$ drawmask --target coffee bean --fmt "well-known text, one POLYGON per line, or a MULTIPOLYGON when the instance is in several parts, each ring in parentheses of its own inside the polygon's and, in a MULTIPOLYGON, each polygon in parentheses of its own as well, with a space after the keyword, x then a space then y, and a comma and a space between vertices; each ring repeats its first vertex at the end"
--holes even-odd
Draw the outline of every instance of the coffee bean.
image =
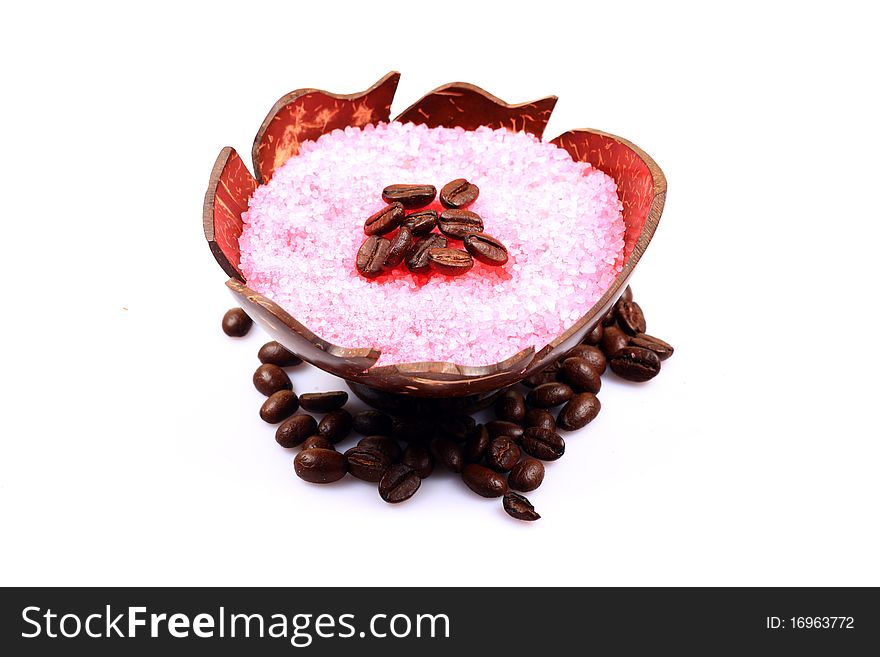
POLYGON ((243 337, 248 333, 253 323, 252 319, 240 308, 234 308, 227 311, 223 316, 222 325, 223 332, 230 337, 243 337))
POLYGON ((485 456, 486 463, 490 468, 499 472, 508 472, 519 461, 521 454, 520 448, 508 437, 501 436, 494 439, 490 444, 485 456))
POLYGON ((466 250, 477 260, 489 266, 502 266, 508 261, 508 253, 507 249, 500 241, 493 237, 484 233, 474 233, 465 235, 463 242, 466 250))
POLYGON ((383 266, 390 250, 391 243, 388 239, 374 235, 367 238, 360 247, 356 257, 356 267, 359 273, 365 277, 369 278, 373 278, 379 275, 383 270, 383 266))
POLYGON ((616 352, 625 347, 629 344, 629 337, 619 328, 615 326, 605 328, 601 346, 602 351, 609 357, 613 356, 616 352))
POLYGON ((526 406, 524 397, 521 393, 513 389, 509 389, 500 395, 495 402, 494 408, 496 417, 499 419, 516 423, 521 423, 526 415, 526 406))
POLYGON ((401 203, 395 202, 372 215, 365 221, 364 228, 364 233, 369 236, 376 235, 383 235, 392 231, 403 223, 405 215, 404 207, 401 203))
POLYGON ((564 359, 575 357, 581 358, 587 361, 594 370, 600 375, 604 373, 606 369, 607 361, 605 354, 597 347, 585 344, 580 344, 571 349, 565 356, 562 361, 564 364, 564 359))
POLYGON ((549 408, 563 403, 569 400, 574 394, 573 390, 566 384, 559 382, 553 382, 540 385, 532 389, 528 394, 526 398, 528 405, 541 408, 549 408))
POLYGON ((326 413, 341 408, 348 400, 348 393, 344 391, 332 391, 328 392, 308 393, 300 395, 299 399, 301 407, 305 410, 318 413, 326 413))
POLYGON ((392 418, 392 435, 396 438, 407 442, 414 441, 423 441, 427 442, 434 434, 434 426, 428 424, 425 419, 413 416, 404 416, 392 418))
POLYGON ((280 424, 276 431, 275 438, 279 445, 286 448, 291 448, 300 445, 308 438, 316 434, 317 430, 317 422, 313 416, 306 414, 295 414, 280 424))
POLYGON ((524 432, 523 427, 518 424, 512 422, 501 420, 494 420, 484 424, 491 440, 500 436, 506 436, 518 443, 522 437, 524 432))
POLYGON ((556 377, 558 370, 555 366, 550 366, 529 376, 522 381, 523 385, 530 388, 534 388, 542 384, 555 382, 557 379, 556 377))
POLYGON ((405 259, 406 265, 411 272, 416 273, 426 273, 430 268, 430 263, 428 253, 431 249, 438 248, 445 248, 448 242, 444 236, 431 233, 417 240, 409 254, 405 259))
POLYGON ((464 467, 462 474, 462 478, 465 484, 473 491, 479 495, 484 497, 491 498, 500 497, 508 492, 508 487, 505 478, 500 474, 486 467, 472 463, 464 467))
POLYGON ((523 423, 523 427, 537 427, 556 432, 556 421, 552 413, 545 409, 535 408, 531 408, 527 410, 523 423))
POLYGON ((449 276, 458 276, 464 274, 472 268, 474 263, 473 258, 467 253, 458 249, 448 248, 433 248, 428 251, 429 264, 432 268, 442 274, 449 276))
POLYGON ((392 269, 402 263, 405 258, 413 247, 415 242, 412 232, 406 226, 402 226, 390 241, 391 242, 389 250, 384 262, 383 266, 386 270, 392 269))
POLYGON ((523 492, 529 492, 538 488, 543 481, 545 474, 545 469, 543 463, 536 459, 528 457, 516 463, 508 475, 508 484, 510 488, 523 492))
POLYGON ((651 350, 639 347, 624 347, 610 357, 609 364, 612 371, 623 379, 635 382, 644 382, 654 378, 659 372, 661 366, 659 356, 651 350))
POLYGON ((272 364, 281 367, 288 367, 300 365, 303 361, 295 354, 276 341, 272 341, 263 345, 258 352, 258 357, 261 362, 265 364, 272 364))
POLYGON ((417 443, 411 443, 406 447, 401 458, 401 462, 414 470, 421 479, 427 478, 433 471, 434 465, 433 460, 429 451, 425 446, 417 443))
POLYGON ((266 422, 272 424, 276 424, 281 422, 295 413, 299 406, 297 395, 290 390, 280 390, 268 397, 261 407, 260 412, 260 417, 266 422))
POLYGON ((468 182, 465 178, 460 178, 450 182, 443 186, 440 192, 440 201, 443 206, 447 208, 457 209, 466 207, 474 202, 477 198, 479 194, 479 189, 475 184, 468 182))
POLYGON ((442 465, 453 472, 461 472, 464 464, 463 449, 461 445, 446 438, 438 437, 431 441, 430 450, 436 462, 442 465))
POLYGON ((479 462, 483 457, 491 441, 488 431, 484 425, 478 425, 464 444, 463 455, 465 462, 479 462))
POLYGON ((292 390, 293 386, 289 377, 280 367, 270 364, 263 364, 257 368, 252 377, 253 383, 256 389, 263 395, 268 396, 281 390, 292 390))
POLYGON ((525 430, 522 440, 520 444, 523 450, 530 455, 545 461, 550 461, 558 459, 564 454, 565 448, 565 442, 557 433, 536 427, 530 427, 525 430))
POLYGON ((616 306, 613 306, 611 310, 605 315, 602 321, 603 327, 607 327, 615 325, 617 320, 616 313, 616 306))
POLYGON ((592 421, 598 414, 601 408, 601 405, 596 395, 590 392, 582 392, 574 396, 560 411, 558 415, 557 422, 559 427, 568 431, 573 431, 582 428, 592 421))
POLYGON ((384 453, 389 458, 390 462, 397 462, 401 457, 401 448, 397 441, 385 435, 371 435, 363 438, 358 442, 358 446, 376 449, 384 453))
POLYGON ((639 305, 633 301, 619 301, 617 305, 617 320, 618 324, 623 331, 631 335, 646 332, 646 323, 644 315, 639 305))
POLYGON ((346 475, 347 468, 347 462, 344 456, 337 451, 319 448, 312 448, 300 451, 294 461, 294 466, 297 476, 311 483, 324 484, 337 481, 346 475))
POLYGON ((358 445, 351 448, 344 453, 348 466, 348 472, 357 478, 370 482, 379 482, 391 464, 391 459, 384 453, 377 449, 358 445))
POLYGON ((430 233, 438 223, 438 213, 434 210, 421 210, 407 215, 404 220, 403 227, 407 227, 411 232, 414 237, 421 237, 430 233))
POLYGON ((476 428, 476 421, 472 416, 463 414, 451 414, 443 416, 436 420, 436 427, 439 435, 455 442, 465 442, 474 432, 476 428))
POLYGON ((345 409, 337 409, 327 413, 321 420, 318 425, 318 434, 326 438, 334 444, 339 442, 349 435, 352 429, 353 419, 351 414, 345 409))
POLYGON ((650 350, 657 354, 661 361, 665 360, 671 356, 674 352, 673 346, 662 340, 647 334, 641 333, 634 336, 630 339, 630 346, 645 348, 650 350))
POLYGON ((420 487, 421 479, 417 472, 410 467, 402 463, 398 463, 389 467, 379 482, 378 490, 381 497, 387 503, 399 503, 411 498, 420 487))
POLYGON ((570 357, 563 361, 560 371, 560 377, 569 384, 572 389, 576 392, 587 392, 598 393, 601 387, 601 378, 600 373, 596 371, 586 359, 578 357, 570 357))
POLYGON ((414 209, 424 207, 430 204, 434 199, 437 193, 436 189, 433 185, 419 184, 396 184, 385 187, 382 193, 382 198, 388 203, 400 202, 405 209, 414 209))
POLYGON ((335 452, 335 447, 332 443, 322 436, 318 435, 313 435, 305 440, 302 445, 302 450, 313 449, 328 449, 335 452))
POLYGON ((596 326, 587 333, 583 342, 587 345, 597 346, 601 344, 604 334, 604 327, 600 321, 596 326))
POLYGON ((474 233, 482 233, 484 228, 483 222, 479 215, 468 210, 454 210, 450 209, 442 212, 439 216, 439 220, 438 224, 441 232, 448 237, 454 239, 463 240, 466 235, 474 233))
POLYGON ((353 428, 355 432, 365 436, 378 435, 386 436, 392 433, 392 421, 390 416, 380 411, 374 410, 365 410, 354 415, 353 420, 353 428))
POLYGON ((503 497, 503 506, 505 511, 512 517, 519 520, 528 521, 537 521, 541 516, 534 510, 534 506, 523 496, 516 493, 509 493, 503 497))
POLYGON ((631 287, 628 284, 620 298, 621 300, 626 301, 633 301, 633 293, 631 287))

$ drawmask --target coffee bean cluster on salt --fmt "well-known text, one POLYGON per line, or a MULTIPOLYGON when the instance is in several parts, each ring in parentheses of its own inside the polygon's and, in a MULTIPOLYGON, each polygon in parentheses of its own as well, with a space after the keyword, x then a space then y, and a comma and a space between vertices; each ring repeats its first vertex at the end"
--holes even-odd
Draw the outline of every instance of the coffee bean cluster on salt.
POLYGON ((373 278, 404 263, 411 272, 421 274, 434 271, 447 276, 458 276, 472 269, 475 259, 489 266, 503 266, 508 260, 507 249, 500 241, 484 232, 483 220, 478 214, 465 208, 473 203, 479 195, 479 187, 462 178, 449 182, 440 191, 440 202, 444 209, 441 213, 427 208, 437 196, 436 187, 426 184, 397 184, 386 187, 382 193, 382 198, 388 205, 368 218, 364 225, 364 233, 368 236, 359 249, 356 258, 356 266, 359 273, 366 278, 373 278), (464 250, 448 247, 448 240, 463 241, 464 250))

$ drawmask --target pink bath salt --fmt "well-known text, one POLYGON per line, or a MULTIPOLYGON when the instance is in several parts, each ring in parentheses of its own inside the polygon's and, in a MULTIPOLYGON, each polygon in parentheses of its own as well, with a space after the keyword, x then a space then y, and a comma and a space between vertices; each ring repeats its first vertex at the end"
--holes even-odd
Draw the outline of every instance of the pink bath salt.
MULTIPOLYGON (((382 353, 378 365, 423 361, 449 361, 464 365, 486 365, 501 361, 528 347, 541 348, 575 323, 605 293, 623 265, 624 225, 614 179, 588 164, 573 161, 566 151, 527 134, 482 128, 472 131, 391 123, 334 131, 302 146, 300 152, 276 171, 268 184, 259 187, 251 200, 240 241, 242 270, 250 287, 275 301, 320 337, 343 347, 377 347, 382 353), (372 280, 360 276, 355 267, 356 254, 364 238, 363 221, 385 206, 380 193, 390 183, 434 184, 438 189, 455 178, 465 178, 480 187, 480 196, 469 209, 482 216, 486 232, 508 246, 509 258, 503 268, 477 263, 468 273, 454 278, 438 274, 414 275, 403 265, 372 280)), ((450 240, 450 247, 463 248, 461 242, 450 240)))

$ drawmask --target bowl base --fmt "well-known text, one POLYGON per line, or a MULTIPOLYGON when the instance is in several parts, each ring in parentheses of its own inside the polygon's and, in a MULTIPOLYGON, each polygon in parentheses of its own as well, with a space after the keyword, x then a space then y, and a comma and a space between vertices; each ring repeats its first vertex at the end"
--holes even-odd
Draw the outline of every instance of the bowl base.
POLYGON ((384 391, 359 383, 348 381, 348 386, 357 397, 372 407, 396 416, 455 414, 470 414, 488 407, 506 388, 461 397, 439 398, 431 398, 417 397, 384 391))

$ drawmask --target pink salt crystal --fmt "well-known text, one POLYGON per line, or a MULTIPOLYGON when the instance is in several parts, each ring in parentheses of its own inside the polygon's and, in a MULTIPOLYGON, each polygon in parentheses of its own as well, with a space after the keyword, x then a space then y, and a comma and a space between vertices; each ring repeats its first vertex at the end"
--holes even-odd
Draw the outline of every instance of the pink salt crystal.
POLYGON ((277 170, 269 183, 258 188, 244 217, 245 226, 240 240, 241 268, 250 287, 278 303, 315 333, 335 344, 351 347, 377 347, 383 352, 378 365, 418 361, 449 361, 473 366, 498 362, 529 346, 540 348, 566 330, 599 299, 620 271, 623 263, 624 225, 614 179, 586 164, 573 162, 563 150, 526 134, 481 128, 471 131, 391 123, 363 129, 336 130, 302 146, 300 153, 277 170), (480 198, 469 208, 482 216, 486 231, 507 245, 510 259, 504 267, 494 268, 477 262, 471 271, 460 277, 412 275, 404 266, 370 281, 355 271, 355 255, 363 239, 363 220, 384 206, 380 190, 392 183, 429 183, 439 186, 463 176, 480 187, 480 198))

